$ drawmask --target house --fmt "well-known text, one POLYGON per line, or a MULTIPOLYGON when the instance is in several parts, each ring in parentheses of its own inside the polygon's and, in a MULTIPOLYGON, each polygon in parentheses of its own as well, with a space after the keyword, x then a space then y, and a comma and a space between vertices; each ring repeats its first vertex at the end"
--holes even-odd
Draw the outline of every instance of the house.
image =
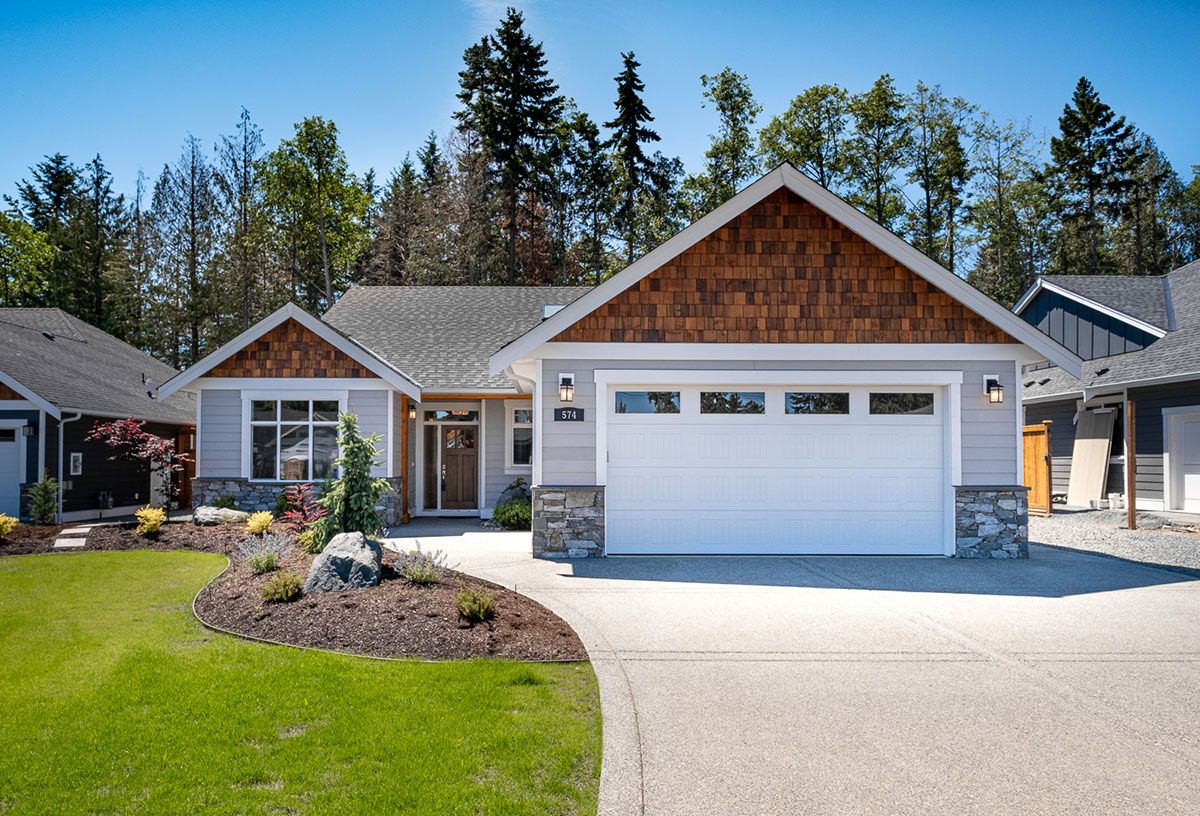
MULTIPOLYGON (((16 516, 28 508, 23 501, 26 487, 40 480, 44 471, 61 480, 60 512, 63 522, 129 514, 148 503, 166 504, 167 496, 162 474, 152 473, 139 463, 109 460, 113 452, 102 443, 85 440, 96 423, 131 417, 147 421, 146 429, 190 449, 195 414, 190 394, 157 400, 150 395, 156 385, 174 376, 177 371, 101 330, 57 308, 0 308, 0 512, 16 516)), ((187 484, 181 484, 181 501, 188 502, 187 484)))
POLYGON ((1135 493, 1138 509, 1200 511, 1200 260, 1161 276, 1044 276, 1035 282, 1014 307, 1016 314, 1085 360, 1081 377, 1053 366, 1028 371, 1022 384, 1026 423, 1051 422, 1052 492, 1068 497, 1072 482, 1085 483, 1089 470, 1096 470, 1091 491, 1074 493, 1074 502, 1126 491, 1127 446, 1124 431, 1128 404, 1134 404, 1135 493))
POLYGON ((1021 367, 1046 361, 1078 375, 1081 359, 788 165, 783 164, 597 288, 352 288, 321 320, 289 305, 166 384, 160 394, 193 391, 199 398, 197 502, 228 492, 248 506, 266 506, 292 477, 319 479, 331 471, 335 411, 352 410, 385 451, 377 474, 390 480, 389 522, 420 514, 487 515, 503 487, 519 475, 533 484, 535 554, 555 557, 631 553, 873 553, 1014 556, 1024 551, 1025 506, 1019 440, 1021 367))

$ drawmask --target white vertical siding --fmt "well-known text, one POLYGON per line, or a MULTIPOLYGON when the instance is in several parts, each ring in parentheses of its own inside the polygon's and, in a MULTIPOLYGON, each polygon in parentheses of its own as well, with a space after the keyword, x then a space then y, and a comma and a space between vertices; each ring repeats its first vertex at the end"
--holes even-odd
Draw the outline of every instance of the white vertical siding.
POLYGON ((203 389, 200 393, 200 412, 199 449, 197 459, 197 477, 239 477, 241 473, 242 442, 241 438, 242 420, 241 393, 235 389, 203 389))

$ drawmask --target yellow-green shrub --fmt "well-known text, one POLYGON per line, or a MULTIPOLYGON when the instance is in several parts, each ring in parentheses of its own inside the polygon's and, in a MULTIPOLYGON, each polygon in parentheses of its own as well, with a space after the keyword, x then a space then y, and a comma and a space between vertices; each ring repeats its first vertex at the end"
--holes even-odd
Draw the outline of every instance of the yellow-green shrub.
POLYGON ((302 531, 295 536, 295 545, 304 552, 308 554, 316 554, 320 552, 320 547, 318 547, 313 530, 310 529, 302 531))
POLYGON ((14 531, 19 524, 19 520, 11 516, 4 514, 0 514, 0 539, 5 538, 14 531))
POLYGON ((270 527, 274 519, 273 514, 269 511, 260 511, 252 514, 248 518, 246 526, 249 533, 255 535, 260 535, 266 532, 270 527))
POLYGON ((148 538, 156 537, 166 520, 166 511, 162 508, 148 506, 135 511, 137 521, 136 533, 148 538))
POLYGON ((292 601, 300 597, 304 581, 297 575, 292 573, 277 573, 262 586, 261 593, 264 601, 270 603, 282 603, 292 601))

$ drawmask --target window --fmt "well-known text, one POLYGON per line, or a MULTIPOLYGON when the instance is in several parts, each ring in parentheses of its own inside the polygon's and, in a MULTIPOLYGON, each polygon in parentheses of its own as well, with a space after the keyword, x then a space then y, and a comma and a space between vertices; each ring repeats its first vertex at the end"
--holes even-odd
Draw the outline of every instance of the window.
POLYGON ((449 410, 427 410, 424 414, 424 418, 425 422, 464 422, 477 423, 479 419, 479 412, 475 410, 459 409, 451 409, 449 410))
POLYGON ((505 401, 505 408, 507 415, 506 427, 507 469, 511 471, 522 471, 531 468, 533 455, 533 409, 528 401, 505 401))
POLYGON ((680 410, 680 391, 618 391, 615 395, 615 411, 619 414, 678 414, 680 410))
POLYGON ((786 392, 785 397, 785 414, 849 414, 849 393, 843 392, 786 392))
POLYGON ((765 392, 726 391, 714 392, 702 391, 700 395, 700 413, 705 414, 763 414, 765 410, 765 392))
POLYGON ((340 406, 338 400, 253 400, 250 407, 251 429, 251 478, 263 480, 298 481, 324 480, 333 477, 338 453, 337 438, 337 420, 340 406))
POLYGON ((934 394, 927 392, 901 393, 878 393, 872 392, 869 396, 869 413, 875 415, 932 415, 934 411, 934 394))

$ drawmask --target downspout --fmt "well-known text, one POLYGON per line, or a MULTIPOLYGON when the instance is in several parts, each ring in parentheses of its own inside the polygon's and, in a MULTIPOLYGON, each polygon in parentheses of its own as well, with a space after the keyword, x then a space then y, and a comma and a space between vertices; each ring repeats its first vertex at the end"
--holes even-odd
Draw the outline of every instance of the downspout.
POLYGON ((62 525, 64 482, 63 476, 64 454, 64 440, 63 427, 66 423, 75 421, 81 418, 82 412, 76 412, 74 416, 66 419, 60 419, 58 426, 58 465, 57 469, 58 483, 58 505, 57 522, 62 525))

